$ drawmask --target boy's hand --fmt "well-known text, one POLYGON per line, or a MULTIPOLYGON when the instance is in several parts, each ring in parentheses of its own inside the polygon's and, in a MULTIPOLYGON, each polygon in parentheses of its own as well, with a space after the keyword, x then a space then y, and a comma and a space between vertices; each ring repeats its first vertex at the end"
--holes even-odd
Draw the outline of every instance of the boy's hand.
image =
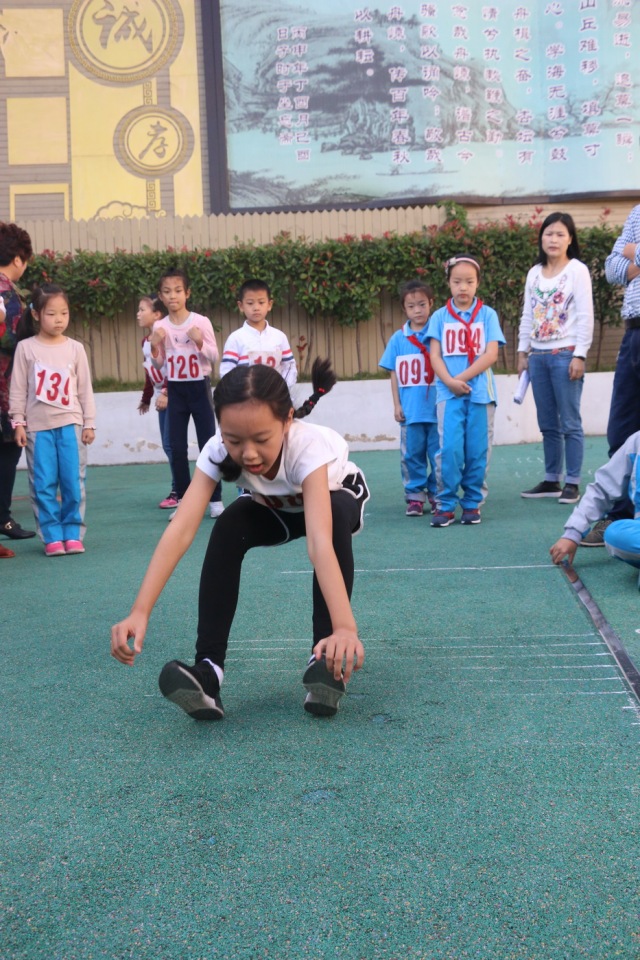
POLYGON ((201 330, 196 326, 192 326, 187 332, 187 334, 194 343, 199 351, 203 344, 203 336, 201 330))
POLYGON ((144 639, 148 622, 148 618, 142 614, 132 612, 127 618, 113 626, 111 630, 111 655, 117 660, 125 665, 133 666, 135 657, 142 652, 144 639))
POLYGON ((321 659, 324 653, 328 669, 333 672, 335 680, 339 680, 344 673, 344 683, 348 682, 354 669, 358 670, 362 667, 365 654, 363 645, 354 631, 340 628, 314 646, 313 652, 317 660, 321 659))
POLYGON ((394 406, 394 419, 398 422, 404 422, 405 417, 402 406, 398 404, 394 406))
POLYGON ((472 392, 472 388, 467 382, 453 378, 450 382, 446 384, 447 386, 455 396, 463 396, 472 392))
POLYGON ((550 554, 554 564, 560 565, 566 558, 571 566, 572 565, 577 549, 578 544, 568 538, 562 537, 550 548, 550 554))
POLYGON ((27 437, 25 427, 20 425, 15 427, 14 432, 14 439, 16 444, 20 447, 27 447, 27 437))

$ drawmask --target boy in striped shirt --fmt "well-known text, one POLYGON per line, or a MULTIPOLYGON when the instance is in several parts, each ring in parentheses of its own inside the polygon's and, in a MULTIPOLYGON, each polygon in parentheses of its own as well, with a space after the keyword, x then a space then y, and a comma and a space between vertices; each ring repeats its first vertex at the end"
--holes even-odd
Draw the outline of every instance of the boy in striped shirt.
POLYGON ((268 284, 258 279, 250 279, 243 283, 238 296, 238 308, 245 318, 243 326, 229 336, 225 344, 220 365, 220 378, 239 365, 267 364, 277 370, 285 380, 290 389, 297 381, 297 366, 288 339, 283 332, 271 326, 266 320, 273 306, 273 301, 268 284))

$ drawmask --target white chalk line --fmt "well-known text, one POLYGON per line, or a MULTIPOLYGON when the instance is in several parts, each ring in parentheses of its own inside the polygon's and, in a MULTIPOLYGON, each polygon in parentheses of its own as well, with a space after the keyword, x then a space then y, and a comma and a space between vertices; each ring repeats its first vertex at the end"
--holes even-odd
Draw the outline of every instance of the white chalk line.
MULTIPOLYGON (((510 565, 451 566, 441 567, 415 567, 393 568, 356 568, 354 572, 358 574, 410 573, 457 572, 484 572, 514 570, 538 570, 557 569, 557 565, 552 563, 548 564, 510 565)), ((313 570, 306 569, 302 570, 282 570, 281 575, 313 575, 313 570)))
MULTIPOLYGON (((541 644, 536 643, 498 644, 469 644, 449 646, 445 644, 437 645, 425 643, 423 638, 415 638, 407 639, 402 637, 388 638, 362 638, 362 642, 367 645, 376 644, 386 645, 390 643, 415 644, 420 645, 420 650, 436 650, 495 649, 499 650, 510 649, 530 649, 534 647, 553 648, 557 647, 604 646, 604 641, 598 640, 581 642, 541 644)), ((271 643, 298 644, 311 644, 311 637, 297 638, 282 638, 252 638, 243 640, 237 639, 229 641, 229 646, 236 645, 266 645, 271 643)), ((562 636, 597 636, 597 634, 572 634, 562 636)), ((536 635, 537 638, 547 635, 536 635)), ((549 636, 557 637, 557 633, 549 636)))
MULTIPOLYGON (((623 689, 619 691, 574 691, 570 690, 556 691, 549 691, 550 694, 554 696, 563 696, 567 695, 572 696, 627 696, 627 691, 623 689)), ((543 698, 549 694, 525 693, 524 693, 521 696, 531 698, 543 698)))

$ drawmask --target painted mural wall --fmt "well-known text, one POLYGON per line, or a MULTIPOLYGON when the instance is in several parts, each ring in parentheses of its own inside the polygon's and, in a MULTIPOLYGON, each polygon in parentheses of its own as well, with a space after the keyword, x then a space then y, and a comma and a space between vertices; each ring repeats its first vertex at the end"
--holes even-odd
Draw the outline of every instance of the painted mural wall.
POLYGON ((20 221, 35 218, 87 220, 97 218, 199 215, 204 214, 196 0, 21 0, 0 9, 0 216, 20 221))
POLYGON ((636 64, 640 32, 640 3, 632 0, 502 0, 498 3, 405 2, 364 5, 361 0, 200 0, 15 0, 0 10, 0 217, 24 221, 38 219, 80 220, 198 216, 227 212, 428 203, 442 198, 474 203, 633 195, 638 186, 640 104, 636 64))

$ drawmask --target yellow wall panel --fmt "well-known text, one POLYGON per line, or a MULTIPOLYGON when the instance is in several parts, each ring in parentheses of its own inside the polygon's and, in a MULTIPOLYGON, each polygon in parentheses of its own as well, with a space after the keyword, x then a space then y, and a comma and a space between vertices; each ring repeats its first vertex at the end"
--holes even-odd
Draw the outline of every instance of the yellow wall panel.
POLYGON ((200 115, 200 97, 198 81, 198 56, 196 34, 194 0, 182 0, 181 5, 184 22, 184 37, 180 53, 170 68, 171 105, 187 118, 193 130, 195 142, 195 148, 190 159, 185 166, 174 174, 174 190, 175 216, 195 216, 204 214, 204 204, 202 178, 200 115))
POLYGON ((38 8, 22 9, 3 8, 2 13, 2 25, 6 32, 2 50, 5 67, 6 78, 65 76, 64 22, 62 9, 42 9, 38 8))
POLYGON ((108 86, 91 81, 70 65, 69 70, 69 95, 72 124, 71 138, 73 219, 90 219, 96 216, 119 216, 122 204, 141 205, 146 207, 146 180, 134 176, 124 169, 114 154, 113 141, 115 130, 123 115, 142 104, 141 86, 108 86))
POLYGON ((63 164, 68 162, 67 104, 65 99, 60 97, 38 97, 36 98, 7 98, 7 109, 8 165, 63 164))

